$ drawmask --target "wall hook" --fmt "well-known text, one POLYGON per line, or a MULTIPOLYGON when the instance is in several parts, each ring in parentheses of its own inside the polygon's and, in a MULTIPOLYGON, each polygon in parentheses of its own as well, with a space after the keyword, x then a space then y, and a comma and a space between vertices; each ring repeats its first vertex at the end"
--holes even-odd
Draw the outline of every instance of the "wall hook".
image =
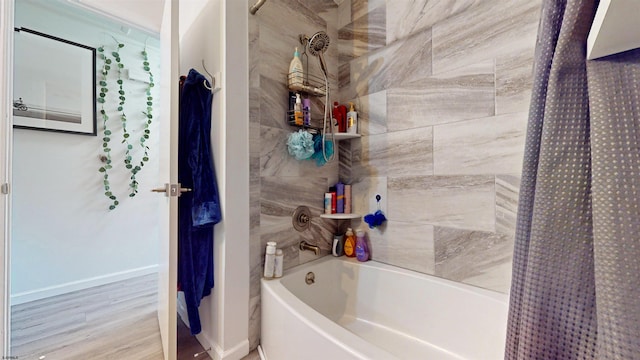
POLYGON ((212 75, 207 69, 205 65, 204 59, 201 59, 202 66, 204 70, 209 77, 211 86, 207 85, 207 81, 203 81, 203 83, 204 87, 211 91, 213 95, 214 94, 221 90, 221 89, 222 88, 217 85, 217 78, 221 77, 220 76, 220 73, 215 74, 219 76, 216 76, 212 75))

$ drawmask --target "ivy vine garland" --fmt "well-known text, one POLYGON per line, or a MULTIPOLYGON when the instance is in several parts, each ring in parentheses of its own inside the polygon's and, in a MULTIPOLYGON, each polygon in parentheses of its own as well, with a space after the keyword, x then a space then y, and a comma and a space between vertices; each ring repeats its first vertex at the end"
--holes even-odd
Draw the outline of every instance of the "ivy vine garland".
POLYGON ((149 148, 145 143, 150 137, 150 128, 153 118, 153 99, 151 90, 154 86, 154 78, 150 66, 146 49, 146 43, 142 53, 142 67, 148 76, 149 82, 145 90, 146 96, 146 111, 142 111, 144 122, 143 135, 138 139, 144 153, 138 165, 133 166, 133 151, 134 147, 130 140, 132 135, 128 127, 128 119, 125 111, 126 93, 124 88, 123 71, 125 67, 119 51, 126 45, 113 38, 117 44, 116 50, 111 53, 113 60, 105 53, 104 45, 98 48, 99 57, 104 61, 101 73, 100 92, 97 100, 101 105, 100 113, 103 121, 103 151, 105 155, 105 165, 99 168, 99 172, 103 174, 104 193, 112 202, 108 210, 113 210, 119 205, 119 201, 111 189, 109 178, 109 171, 113 169, 110 144, 112 131, 108 129, 108 123, 109 117, 104 105, 107 101, 108 83, 109 70, 114 62, 117 69, 118 101, 117 110, 119 114, 123 131, 121 143, 125 145, 124 165, 131 173, 129 187, 129 197, 134 197, 138 192, 138 183, 136 176, 149 160, 149 148))
POLYGON ((101 105, 100 113, 103 121, 103 151, 106 156, 105 165, 99 168, 99 172, 103 173, 103 179, 104 195, 109 198, 112 202, 108 209, 114 210, 120 202, 110 189, 109 172, 112 168, 111 149, 109 146, 110 138, 112 132, 108 129, 107 124, 109 117, 104 107, 108 90, 107 83, 110 66, 112 62, 104 53, 104 47, 102 46, 97 49, 99 53, 99 57, 103 60, 103 66, 101 72, 102 77, 100 83, 100 92, 97 100, 101 105))

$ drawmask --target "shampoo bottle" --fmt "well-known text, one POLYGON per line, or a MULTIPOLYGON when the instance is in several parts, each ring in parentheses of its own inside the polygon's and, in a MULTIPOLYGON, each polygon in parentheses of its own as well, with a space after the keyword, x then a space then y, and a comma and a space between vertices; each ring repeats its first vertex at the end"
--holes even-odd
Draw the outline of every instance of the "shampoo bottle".
POLYGON ((357 128, 358 122, 357 113, 355 110, 353 102, 350 102, 349 105, 350 105, 350 109, 348 113, 347 114, 347 133, 352 134, 357 134, 357 128))
POLYGON ((274 269, 274 278, 278 278, 282 277, 283 273, 283 252, 281 249, 277 249, 275 254, 274 263, 275 264, 274 269))
POLYGON ((296 101, 294 107, 294 117, 295 125, 301 126, 304 124, 303 117, 302 105, 301 101, 300 94, 296 94, 296 101))
POLYGON ((267 244, 265 257, 264 272, 263 276, 269 279, 273 278, 275 274, 275 262, 276 246, 276 242, 268 242, 267 244))
POLYGON ((289 69, 288 80, 289 87, 298 90, 302 87, 304 78, 304 72, 302 63, 299 52, 297 46, 295 49, 294 56, 290 63, 289 69))
POLYGON ((310 99, 306 98, 302 100, 303 121, 303 125, 307 127, 311 125, 311 119, 310 106, 311 102, 310 99))
POLYGON ((363 262, 369 260, 370 256, 369 249, 364 231, 359 228, 356 232, 356 244, 355 251, 357 260, 363 262))
POLYGON ((356 243, 354 234, 351 228, 348 228, 345 234, 344 254, 348 257, 354 257, 355 253, 356 243))

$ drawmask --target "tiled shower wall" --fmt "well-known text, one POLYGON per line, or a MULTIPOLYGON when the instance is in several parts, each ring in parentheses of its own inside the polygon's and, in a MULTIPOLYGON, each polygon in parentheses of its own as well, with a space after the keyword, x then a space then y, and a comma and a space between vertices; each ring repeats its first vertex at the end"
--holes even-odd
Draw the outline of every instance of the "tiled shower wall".
POLYGON ((365 214, 376 210, 375 195, 382 195, 381 207, 389 220, 384 228, 369 231, 373 259, 430 274, 503 292, 509 289, 518 192, 532 77, 533 56, 541 5, 541 0, 386 0, 344 0, 339 7, 339 80, 341 101, 354 100, 359 107, 361 140, 340 144, 340 177, 353 185, 355 211, 365 214))
MULTIPOLYGON (((312 254, 298 252, 298 243, 302 240, 321 246, 323 254, 329 254, 331 236, 336 230, 336 222, 319 219, 319 215, 323 212, 324 191, 338 180, 338 160, 319 168, 313 161, 298 161, 287 153, 287 137, 294 129, 285 122, 288 92, 286 85, 288 68, 296 45, 300 48, 299 34, 313 35, 317 31, 326 31, 333 41, 337 40, 338 7, 333 0, 269 0, 254 17, 249 14, 250 58, 250 232, 250 256, 251 276, 250 299, 250 344, 252 349, 258 345, 260 328, 260 283, 266 242, 275 240, 284 252, 284 263, 285 269, 317 258, 312 254), (291 216, 296 207, 301 205, 309 207, 312 214, 311 229, 300 233, 293 229, 291 216)), ((333 44, 325 54, 332 90, 337 90, 338 48, 333 44)), ((324 99, 316 98, 312 100, 314 126, 321 127, 322 112, 324 99)), ((309 56, 308 63, 311 73, 321 75, 317 57, 309 56)), ((255 0, 248 0, 252 6, 255 0)))
MULTIPOLYGON (((389 220, 383 229, 368 231, 375 260, 503 292, 509 287, 519 181, 530 92, 533 57, 541 0, 297 0, 269 0, 250 21, 251 250, 250 348, 258 345, 260 320, 260 282, 265 243, 274 240, 285 250, 285 268, 314 259, 296 248, 301 239, 315 243, 328 253, 330 237, 338 224, 320 219, 325 188, 340 179, 353 184, 354 212, 365 214, 376 210, 375 194, 383 196, 380 205, 389 220), (286 153, 286 136, 293 130, 285 122, 287 92, 285 75, 300 33, 311 35, 325 29, 333 42, 326 53, 332 91, 331 101, 354 101, 359 112, 361 139, 339 143, 340 160, 318 169, 314 163, 297 161, 286 153), (313 213, 312 229, 299 234, 291 226, 291 214, 298 205, 307 205, 313 213)), ((309 57, 310 69, 318 74, 317 58, 309 57)), ((323 100, 315 98, 313 107, 320 110, 323 100)))

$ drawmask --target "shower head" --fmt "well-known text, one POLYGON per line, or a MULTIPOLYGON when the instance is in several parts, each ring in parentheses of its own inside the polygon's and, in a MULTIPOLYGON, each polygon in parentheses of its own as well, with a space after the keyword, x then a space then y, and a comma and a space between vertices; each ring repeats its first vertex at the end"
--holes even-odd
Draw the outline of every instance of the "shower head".
POLYGON ((328 35, 323 31, 319 31, 312 36, 308 41, 308 48, 311 55, 318 56, 322 70, 325 76, 328 76, 326 66, 324 59, 323 54, 328 48, 330 43, 330 39, 328 35))

